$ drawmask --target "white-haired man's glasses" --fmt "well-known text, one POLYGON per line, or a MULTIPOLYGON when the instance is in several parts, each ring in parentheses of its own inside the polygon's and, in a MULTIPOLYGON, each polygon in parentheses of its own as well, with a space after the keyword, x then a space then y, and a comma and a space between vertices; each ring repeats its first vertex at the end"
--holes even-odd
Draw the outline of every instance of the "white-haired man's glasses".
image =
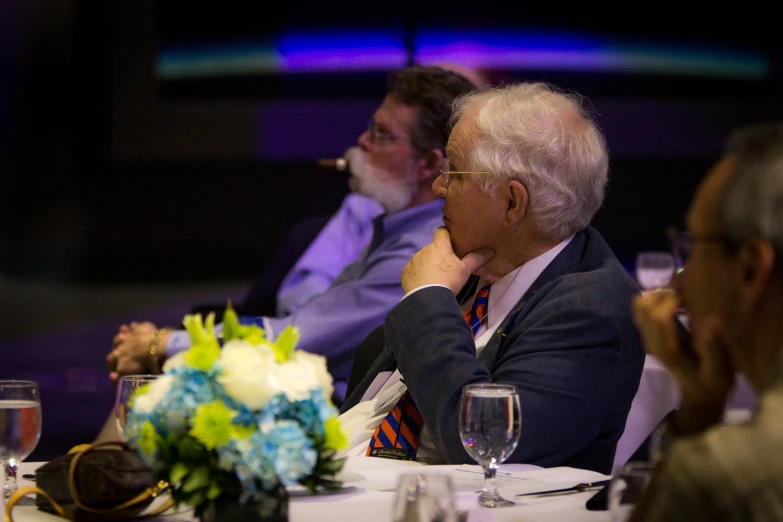
POLYGON ((451 171, 448 158, 443 158, 441 162, 441 184, 447 189, 454 175, 469 174, 491 174, 486 171, 451 171))

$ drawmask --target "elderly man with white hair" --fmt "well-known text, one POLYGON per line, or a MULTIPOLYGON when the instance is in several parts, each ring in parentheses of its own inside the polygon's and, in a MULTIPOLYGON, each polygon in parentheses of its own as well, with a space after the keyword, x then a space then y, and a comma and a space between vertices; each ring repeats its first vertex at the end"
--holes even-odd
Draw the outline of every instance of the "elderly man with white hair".
POLYGON ((348 454, 414 459, 428 462, 473 463, 463 447, 459 432, 460 397, 464 386, 483 382, 514 385, 520 398, 522 427, 518 446, 508 460, 546 466, 572 466, 607 473, 642 373, 644 353, 630 313, 630 302, 639 289, 589 222, 603 201, 608 165, 605 140, 577 97, 540 83, 523 83, 458 97, 441 177, 432 184, 436 194, 443 199, 444 226, 435 231, 433 242, 418 252, 403 270, 402 282, 406 295, 386 318, 383 330, 386 345, 363 381, 345 402, 342 419, 350 431, 353 447, 348 454), (400 440, 386 428, 389 415, 398 415, 400 440))

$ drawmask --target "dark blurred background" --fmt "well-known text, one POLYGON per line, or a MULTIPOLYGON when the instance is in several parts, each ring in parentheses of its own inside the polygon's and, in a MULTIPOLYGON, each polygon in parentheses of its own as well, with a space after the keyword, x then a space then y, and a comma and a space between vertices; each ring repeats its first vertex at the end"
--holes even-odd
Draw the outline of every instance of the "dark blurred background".
POLYGON ((0 377, 35 378, 43 388, 44 435, 31 460, 46 459, 92 437, 111 406, 113 390, 106 380, 103 359, 119 322, 143 318, 174 325, 196 302, 238 298, 278 251, 293 227, 303 219, 335 211, 347 190, 347 175, 316 168, 316 158, 339 156, 355 140, 384 94, 386 73, 412 63, 452 62, 477 68, 491 81, 546 80, 587 95, 607 137, 612 157, 608 198, 594 222, 629 270, 638 251, 667 248, 664 228, 680 224, 697 182, 717 156, 728 132, 738 125, 783 117, 783 9, 780 2, 749 1, 698 5, 686 2, 631 3, 621 7, 599 2, 479 2, 464 6, 445 1, 347 4, 323 3, 220 2, 208 5, 177 1, 4 0, 0 5, 0 365, 0 377))

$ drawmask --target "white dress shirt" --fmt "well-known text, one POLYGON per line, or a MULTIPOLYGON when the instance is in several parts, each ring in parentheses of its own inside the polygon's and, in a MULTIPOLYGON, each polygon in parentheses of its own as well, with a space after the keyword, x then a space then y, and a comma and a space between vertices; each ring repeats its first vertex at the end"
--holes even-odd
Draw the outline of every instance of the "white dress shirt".
MULTIPOLYGON (((350 449, 345 451, 343 455, 355 456, 364 455, 374 432, 401 397, 407 388, 398 369, 393 372, 382 372, 378 374, 358 404, 340 416, 343 427, 348 433, 350 449)), ((513 308, 553 259, 566 247, 573 237, 572 235, 553 248, 505 275, 491 286, 486 316, 475 336, 477 355, 488 343, 492 336, 513 308)), ((416 460, 432 464, 443 463, 443 460, 433 443, 426 428, 422 426, 416 460)), ((473 299, 469 299, 460 307, 463 313, 472 306, 473 299)), ((426 285, 408 292, 402 299, 423 288, 441 285, 426 285)), ((479 281, 477 290, 486 285, 487 281, 479 281)))

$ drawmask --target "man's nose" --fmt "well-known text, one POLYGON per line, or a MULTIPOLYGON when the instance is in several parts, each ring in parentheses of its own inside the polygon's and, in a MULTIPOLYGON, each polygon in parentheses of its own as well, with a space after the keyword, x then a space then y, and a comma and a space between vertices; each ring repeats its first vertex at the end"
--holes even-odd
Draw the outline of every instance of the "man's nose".
POLYGON ((434 180, 432 186, 433 193, 438 197, 443 198, 447 198, 447 190, 446 186, 442 182, 442 176, 438 175, 434 180))
POLYGON ((370 131, 366 130, 358 137, 357 143, 363 151, 369 151, 373 145, 372 140, 370 136, 370 131))

